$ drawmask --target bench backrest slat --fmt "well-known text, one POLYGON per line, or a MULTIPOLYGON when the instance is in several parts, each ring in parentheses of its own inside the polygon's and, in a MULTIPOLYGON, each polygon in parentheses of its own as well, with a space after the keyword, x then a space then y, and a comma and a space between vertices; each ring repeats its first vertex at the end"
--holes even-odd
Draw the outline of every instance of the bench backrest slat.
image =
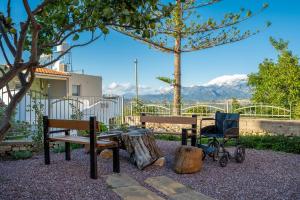
MULTIPOLYGON (((73 129, 80 130, 89 130, 90 128, 90 121, 76 120, 65 120, 49 119, 48 122, 48 127, 57 128, 73 129)), ((95 127, 98 129, 98 126, 95 127)))
POLYGON ((197 118, 195 117, 188 117, 170 116, 143 116, 143 114, 140 118, 140 122, 143 123, 160 123, 177 124, 197 124, 197 118))

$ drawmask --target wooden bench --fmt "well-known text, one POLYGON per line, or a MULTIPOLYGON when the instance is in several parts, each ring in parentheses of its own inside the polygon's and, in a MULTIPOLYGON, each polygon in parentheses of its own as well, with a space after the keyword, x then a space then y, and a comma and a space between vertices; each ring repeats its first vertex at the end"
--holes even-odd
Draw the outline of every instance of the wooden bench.
POLYGON ((44 145, 45 163, 46 165, 50 164, 50 148, 49 146, 50 142, 65 142, 65 159, 69 161, 71 158, 71 149, 70 144, 72 143, 88 145, 90 146, 90 175, 92 179, 97 179, 97 150, 112 149, 113 153, 113 172, 120 173, 119 149, 119 145, 118 138, 121 134, 111 134, 97 137, 96 134, 98 130, 98 123, 95 117, 90 117, 90 121, 74 120, 64 120, 50 119, 46 116, 43 117, 44 133, 44 145), (89 130, 89 137, 74 136, 70 136, 70 129, 83 130, 89 130), (50 134, 54 134, 57 133, 65 133, 61 136, 50 136, 50 134), (49 131, 49 128, 63 128, 63 130, 59 130, 49 131))
POLYGON ((185 128, 182 129, 182 135, 181 142, 182 140, 182 145, 187 145, 187 142, 188 138, 191 138, 191 144, 192 146, 196 146, 197 134, 197 115, 192 115, 192 117, 172 116, 150 116, 152 115, 146 116, 145 112, 144 114, 143 112, 140 117, 140 123, 141 121, 142 128, 146 128, 146 123, 157 123, 176 124, 189 124, 192 126, 189 129, 185 128), (189 131, 191 131, 191 135, 189 135, 189 131))

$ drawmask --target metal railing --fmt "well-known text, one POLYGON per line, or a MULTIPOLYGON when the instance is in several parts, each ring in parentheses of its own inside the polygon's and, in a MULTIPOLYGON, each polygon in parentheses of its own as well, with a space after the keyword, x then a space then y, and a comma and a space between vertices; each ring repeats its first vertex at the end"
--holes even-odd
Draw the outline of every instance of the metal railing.
MULTIPOLYGON (((42 112, 43 115, 47 115, 51 118, 56 119, 78 119, 87 120, 91 116, 96 116, 97 120, 108 126, 111 125, 118 125, 122 123, 124 118, 123 113, 123 97, 119 96, 112 97, 108 98, 93 96, 85 97, 81 96, 61 97, 50 97, 38 91, 32 90, 28 92, 18 104, 15 110, 14 119, 17 121, 25 122, 34 127, 38 123, 36 111, 42 112)), ((6 106, 11 100, 6 91, 0 89, 0 99, 6 106)), ((12 95, 16 94, 18 90, 12 90, 12 95)))
MULTIPOLYGON (((229 101, 225 101, 223 102, 217 102, 219 103, 211 102, 207 102, 192 104, 181 104, 181 115, 186 116, 194 115, 203 116, 214 116, 215 112, 219 111, 224 112, 240 113, 241 117, 247 117, 270 118, 275 118, 292 119, 292 107, 287 108, 279 106, 262 104, 254 104, 250 102, 245 102, 240 105, 236 105, 229 101)), ((137 116, 144 113, 152 115, 172 115, 172 104, 138 104, 133 101, 126 103, 125 108, 126 111, 125 116, 137 116)))
POLYGON ((236 113, 240 113, 241 116, 248 117, 253 117, 272 118, 287 118, 291 119, 292 117, 291 105, 289 109, 287 109, 282 107, 269 105, 259 104, 255 104, 253 105, 249 105, 233 109, 232 112, 236 113))

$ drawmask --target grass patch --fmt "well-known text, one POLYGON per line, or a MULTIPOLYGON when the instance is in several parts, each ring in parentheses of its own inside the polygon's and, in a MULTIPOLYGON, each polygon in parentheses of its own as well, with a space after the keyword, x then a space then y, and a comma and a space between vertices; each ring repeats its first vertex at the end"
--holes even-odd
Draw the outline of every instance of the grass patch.
POLYGON ((276 151, 281 151, 291 153, 295 153, 300 154, 300 137, 298 136, 291 137, 281 136, 271 136, 265 135, 267 136, 242 136, 240 139, 241 143, 247 148, 264 149, 268 149, 276 151))
MULTIPOLYGON (((266 135, 264 136, 240 136, 240 143, 244 145, 247 148, 252 148, 262 150, 266 150, 281 151, 289 153, 293 153, 300 154, 300 137, 298 136, 289 137, 283 136, 272 136, 266 135)), ((156 133, 155 138, 160 140, 175 141, 181 141, 181 137, 180 135, 168 134, 157 134, 156 133)), ((233 146, 235 141, 231 140, 225 145, 228 146, 233 146)), ((205 144, 208 142, 208 138, 203 138, 201 143, 205 144)))
POLYGON ((12 158, 17 160, 20 159, 27 159, 32 157, 32 152, 27 150, 21 150, 19 151, 14 151, 11 156, 12 156, 12 158))
MULTIPOLYGON (((58 144, 53 148, 53 152, 56 153, 60 153, 65 152, 65 145, 63 144, 58 144)), ((71 150, 83 148, 85 146, 82 144, 77 144, 71 143, 71 150)))

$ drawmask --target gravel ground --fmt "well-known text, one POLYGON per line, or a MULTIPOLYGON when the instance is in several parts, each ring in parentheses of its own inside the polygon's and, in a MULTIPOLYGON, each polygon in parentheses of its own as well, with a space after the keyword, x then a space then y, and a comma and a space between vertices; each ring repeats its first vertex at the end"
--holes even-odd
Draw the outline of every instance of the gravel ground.
MULTIPOLYGON (((162 168, 151 166, 142 171, 139 170, 128 161, 128 156, 125 151, 121 151, 121 172, 126 173, 140 182, 142 185, 164 197, 163 195, 142 182, 149 177, 164 175, 174 179, 192 188, 197 191, 217 199, 300 199, 300 155, 269 151, 246 149, 246 160, 241 165, 232 161, 224 168, 220 167, 217 162, 213 162, 210 158, 205 160, 203 168, 201 172, 195 174, 181 175, 175 174, 172 169, 175 148, 179 146, 179 142, 174 142, 158 141, 159 145, 166 156, 166 165, 162 168)), ((99 179, 93 180, 89 178, 89 156, 81 149, 72 151, 72 160, 68 162, 64 160, 64 154, 51 154, 51 164, 47 166, 43 164, 43 155, 38 155, 26 160, 10 161, 0 161, 0 199, 66 199, 107 199, 112 200, 120 198, 108 188, 105 182, 106 176, 112 173, 112 160, 98 159, 98 165, 99 179)))

